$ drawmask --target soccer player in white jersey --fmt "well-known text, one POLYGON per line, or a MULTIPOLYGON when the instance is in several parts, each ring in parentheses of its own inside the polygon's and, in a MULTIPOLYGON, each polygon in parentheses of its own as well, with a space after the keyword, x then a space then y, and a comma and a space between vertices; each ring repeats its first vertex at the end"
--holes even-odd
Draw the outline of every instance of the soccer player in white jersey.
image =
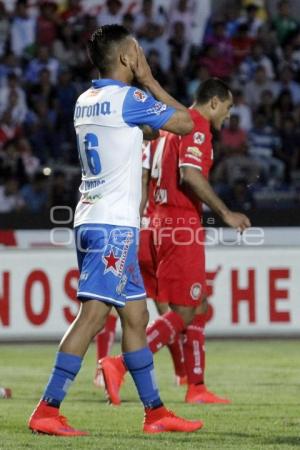
POLYGON ((143 133, 140 127, 147 126, 151 129, 163 129, 179 134, 187 134, 192 130, 193 124, 187 109, 167 94, 153 77, 142 50, 124 27, 117 25, 108 25, 97 29, 88 42, 88 48, 91 61, 99 69, 100 79, 93 81, 91 87, 78 98, 75 108, 74 119, 82 172, 81 197, 75 212, 75 235, 80 276, 78 290, 78 295, 81 305, 78 315, 64 336, 59 346, 53 370, 41 399, 29 420, 29 427, 32 431, 61 436, 77 436, 87 434, 70 426, 65 417, 60 415, 59 408, 72 382, 80 369, 83 358, 93 337, 101 330, 112 307, 116 307, 120 317, 123 331, 122 348, 125 363, 134 380, 140 398, 145 408, 144 432, 155 433, 170 431, 194 431, 202 427, 202 421, 190 421, 178 417, 163 406, 155 380, 152 354, 147 345, 145 330, 148 320, 145 291, 138 264, 137 253, 142 164, 141 157, 143 133), (152 94, 131 86, 134 78, 152 94))

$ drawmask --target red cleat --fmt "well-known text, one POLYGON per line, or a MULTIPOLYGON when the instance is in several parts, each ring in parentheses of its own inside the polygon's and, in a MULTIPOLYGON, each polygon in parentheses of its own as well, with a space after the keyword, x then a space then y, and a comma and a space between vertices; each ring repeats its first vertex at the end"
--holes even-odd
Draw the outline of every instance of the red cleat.
POLYGON ((49 406, 45 401, 40 401, 40 402, 29 419, 28 426, 34 433, 39 433, 52 435, 59 436, 84 436, 89 434, 89 433, 75 429, 68 424, 66 417, 59 415, 59 409, 49 406))
POLYGON ((195 420, 189 420, 176 416, 173 412, 168 410, 163 406, 156 409, 150 409, 145 411, 145 414, 143 430, 145 433, 149 433, 178 432, 193 432, 203 427, 203 422, 195 420))
POLYGON ((177 386, 181 386, 189 384, 187 382, 187 377, 186 375, 182 376, 180 376, 176 375, 175 378, 175 385, 177 386))
POLYGON ((208 390, 204 384, 200 384, 202 385, 189 385, 188 388, 185 399, 185 402, 190 403, 211 403, 228 404, 232 402, 228 399, 223 398, 218 396, 212 392, 208 390))
POLYGON ((102 371, 107 397, 109 402, 114 405, 120 405, 121 401, 119 393, 122 384, 124 380, 124 376, 126 372, 126 369, 123 360, 122 356, 112 357, 108 356, 100 359, 100 366, 102 371))

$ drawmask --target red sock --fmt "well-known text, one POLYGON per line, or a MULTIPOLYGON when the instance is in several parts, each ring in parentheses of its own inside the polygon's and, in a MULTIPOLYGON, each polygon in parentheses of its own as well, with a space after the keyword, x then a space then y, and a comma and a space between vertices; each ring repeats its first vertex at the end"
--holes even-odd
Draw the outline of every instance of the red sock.
POLYGON ((148 345, 153 354, 165 345, 173 343, 175 339, 177 334, 183 332, 185 325, 180 315, 172 311, 169 311, 158 318, 155 322, 148 326, 146 331, 147 337, 148 345))
POLYGON ((205 330, 206 314, 196 314, 192 322, 187 328, 184 334, 183 345, 184 356, 186 372, 187 376, 188 384, 197 384, 204 383, 205 361, 205 330))
POLYGON ((181 377, 185 376, 186 374, 184 359, 183 347, 182 336, 181 334, 177 334, 173 343, 167 345, 170 352, 172 359, 176 376, 181 377))
POLYGON ((115 336, 117 319, 118 318, 111 314, 107 317, 106 323, 102 331, 96 336, 97 356, 97 361, 102 358, 108 355, 111 349, 111 347, 114 341, 115 336))

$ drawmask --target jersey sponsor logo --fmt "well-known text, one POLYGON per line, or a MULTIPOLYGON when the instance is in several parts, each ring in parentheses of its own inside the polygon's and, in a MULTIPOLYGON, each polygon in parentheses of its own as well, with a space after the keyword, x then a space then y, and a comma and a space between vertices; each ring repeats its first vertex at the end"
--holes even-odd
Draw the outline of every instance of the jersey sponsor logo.
POLYGON ((186 158, 193 159, 200 163, 202 162, 202 159, 201 158, 196 156, 192 154, 186 154, 186 158))
POLYGON ((133 94, 134 99, 137 101, 144 103, 146 101, 147 97, 148 97, 146 93, 138 89, 136 89, 133 94))
POLYGON ((152 107, 147 109, 146 112, 146 113, 150 115, 151 114, 159 115, 164 111, 167 109, 167 105, 163 103, 159 102, 156 102, 152 107))
POLYGON ((110 115, 111 113, 111 104, 108 100, 104 102, 98 102, 94 104, 90 105, 85 105, 81 106, 77 104, 75 108, 74 119, 77 119, 87 117, 93 117, 101 115, 110 115))
POLYGON ((203 153, 199 149, 198 147, 188 147, 186 150, 187 154, 186 156, 190 158, 193 156, 193 157, 199 161, 201 161, 201 157, 203 153))
MULTIPOLYGON (((124 230, 117 228, 110 232, 107 244, 103 252, 102 259, 105 266, 104 274, 110 272, 114 275, 118 277, 122 277, 125 264, 130 245, 131 245, 133 237, 133 232, 130 230, 124 230)), ((122 287, 120 284, 120 289, 122 287)))
POLYGON ((196 301, 200 299, 202 291, 202 287, 200 283, 194 283, 191 287, 190 292, 190 296, 191 294, 192 299, 196 301))
POLYGON ((193 139, 194 143, 201 145, 202 144, 205 142, 205 134, 200 132, 195 132, 193 136, 193 139))

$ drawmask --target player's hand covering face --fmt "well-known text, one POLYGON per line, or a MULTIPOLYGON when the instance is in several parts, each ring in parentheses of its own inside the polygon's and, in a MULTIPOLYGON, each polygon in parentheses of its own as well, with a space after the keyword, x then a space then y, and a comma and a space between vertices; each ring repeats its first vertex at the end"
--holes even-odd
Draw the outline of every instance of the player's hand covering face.
POLYGON ((150 66, 149 65, 146 59, 143 49, 138 45, 137 41, 135 41, 136 59, 131 65, 131 67, 132 71, 138 82, 139 82, 144 86, 148 85, 147 84, 153 77, 150 66))

